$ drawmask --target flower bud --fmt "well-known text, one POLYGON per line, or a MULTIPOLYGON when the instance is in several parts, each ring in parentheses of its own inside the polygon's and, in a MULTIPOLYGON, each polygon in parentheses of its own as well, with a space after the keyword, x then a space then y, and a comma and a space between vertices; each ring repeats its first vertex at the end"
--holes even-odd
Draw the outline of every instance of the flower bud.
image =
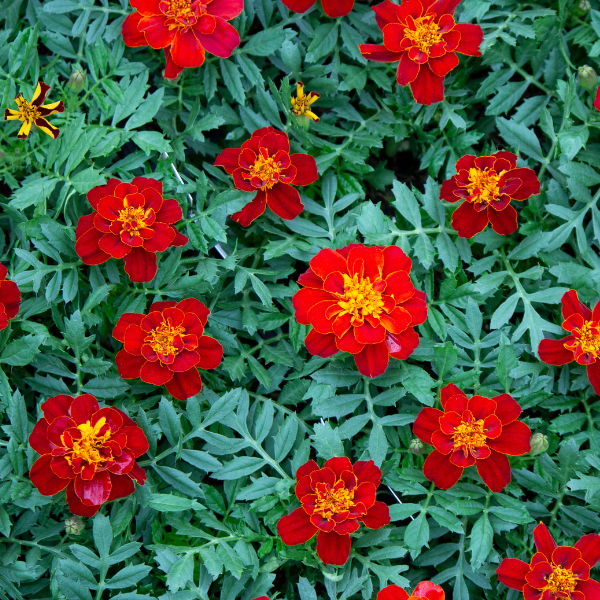
POLYGON ((77 516, 73 515, 65 520, 65 529, 68 535, 78 535, 82 532, 84 528, 84 524, 81 518, 77 516))
POLYGON ((594 90, 598 84, 598 76, 594 69, 588 65, 584 65, 578 68, 578 81, 581 86, 582 87, 587 90, 590 91, 594 90))
POLYGON ((424 446, 423 442, 419 439, 417 438, 413 438, 415 439, 412 439, 409 445, 409 452, 418 456, 422 455, 424 451, 424 446))
POLYGON ((531 447, 530 455, 535 456, 543 453, 547 451, 549 446, 549 442, 547 436, 543 434, 539 433, 535 433, 531 438, 530 443, 531 447))
POLYGON ((591 9, 591 5, 589 0, 578 0, 575 5, 573 9, 573 13, 577 16, 583 16, 587 14, 591 9))
POLYGON ((82 91, 86 79, 86 75, 85 71, 79 70, 73 70, 71 74, 67 85, 71 89, 76 92, 82 91))

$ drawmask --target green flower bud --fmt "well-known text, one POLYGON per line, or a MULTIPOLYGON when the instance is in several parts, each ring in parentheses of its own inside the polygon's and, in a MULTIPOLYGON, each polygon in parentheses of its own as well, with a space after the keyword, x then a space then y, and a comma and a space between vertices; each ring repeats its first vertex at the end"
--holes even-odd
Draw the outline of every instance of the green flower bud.
POLYGON ((587 14, 591 9, 591 5, 589 0, 578 0, 575 5, 573 9, 573 13, 577 16, 583 16, 587 14))
POLYGON ((549 442, 547 436, 543 434, 539 433, 535 433, 531 438, 530 443, 531 447, 530 455, 535 456, 543 453, 547 451, 549 446, 549 442))
POLYGON ((68 84, 67 84, 69 88, 76 92, 80 92, 83 88, 86 80, 86 75, 85 71, 79 70, 73 70, 70 76, 68 84))
POLYGON ((588 65, 584 65, 578 68, 578 81, 581 86, 585 89, 589 91, 595 90, 598 85, 598 76, 594 69, 588 65))
POLYGON ((418 456, 422 455, 424 451, 424 446, 423 442, 419 439, 417 438, 413 438, 415 439, 412 439, 409 445, 409 452, 418 456))
POLYGON ((81 518, 77 516, 73 515, 65 520, 65 529, 68 535, 78 535, 82 532, 84 528, 84 524, 81 518))

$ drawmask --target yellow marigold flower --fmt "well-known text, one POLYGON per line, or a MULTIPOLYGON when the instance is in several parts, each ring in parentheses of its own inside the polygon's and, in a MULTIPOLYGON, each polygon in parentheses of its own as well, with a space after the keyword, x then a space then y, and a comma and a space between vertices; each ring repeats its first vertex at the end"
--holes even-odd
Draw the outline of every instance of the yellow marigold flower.
POLYGON ((304 93, 304 87, 302 82, 297 82, 297 92, 296 97, 291 97, 292 113, 295 115, 300 116, 304 116, 315 122, 319 122, 319 117, 311 111, 311 106, 320 98, 320 94, 314 92, 304 93))
POLYGON ((31 128, 34 124, 47 134, 56 139, 60 133, 59 129, 51 125, 45 118, 50 115, 64 112, 64 106, 62 101, 56 102, 46 105, 42 105, 50 88, 51 87, 40 80, 37 85, 36 89, 31 102, 26 101, 20 92, 15 100, 19 110, 5 109, 4 120, 18 120, 24 122, 17 136, 20 139, 24 139, 29 135, 31 128))

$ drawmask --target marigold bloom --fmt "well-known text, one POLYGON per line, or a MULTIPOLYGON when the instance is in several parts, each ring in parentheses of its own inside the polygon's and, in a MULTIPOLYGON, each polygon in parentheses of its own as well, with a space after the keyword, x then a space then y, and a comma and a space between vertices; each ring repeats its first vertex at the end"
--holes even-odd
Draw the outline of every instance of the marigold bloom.
POLYGON ((596 91, 595 100, 594 98, 593 106, 598 110, 600 110, 600 86, 599 86, 596 91))
POLYGON ((358 45, 361 53, 365 58, 378 62, 398 62, 397 75, 397 83, 402 86, 410 85, 414 99, 419 104, 429 105, 444 100, 444 77, 459 64, 457 53, 473 56, 481 56, 479 47, 483 39, 482 29, 477 25, 461 23, 456 23, 452 14, 461 0, 407 0, 399 6, 388 0, 372 8, 376 14, 376 20, 383 34, 383 45, 371 44, 358 45))
POLYGON ((517 420, 522 411, 518 403, 508 394, 502 394, 491 399, 476 395, 469 399, 456 385, 450 384, 441 389, 442 411, 427 407, 421 410, 413 425, 413 433, 426 443, 435 447, 426 459, 423 470, 426 477, 441 489, 449 489, 457 483, 465 468, 474 465, 486 485, 494 492, 501 492, 511 480, 510 464, 506 455, 516 456, 529 453, 531 432, 526 424, 517 420))
POLYGON ((452 226, 458 233, 460 237, 470 238, 484 230, 490 222, 494 231, 502 236, 512 234, 517 228, 517 214, 510 200, 522 201, 540 193, 540 183, 535 172, 528 168, 516 168, 517 156, 507 151, 500 151, 491 156, 476 157, 472 155, 464 155, 456 164, 457 174, 442 183, 440 199, 453 203, 460 200, 464 200, 452 215, 452 226))
POLYGON ((377 600, 445 600, 445 593, 441 586, 437 585, 430 581, 423 581, 418 584, 410 595, 403 589, 396 585, 390 585, 382 589, 377 595, 377 600))
POLYGON ((516 558, 505 558, 496 571, 499 580, 508 587, 522 592, 525 600, 550 600, 554 599, 595 600, 600 597, 600 583, 590 578, 590 569, 600 561, 600 535, 590 534, 584 536, 573 546, 558 546, 546 526, 541 522, 534 530, 533 534, 537 551, 533 556, 529 564, 516 558))
POLYGON ((320 98, 320 94, 314 92, 304 93, 303 82, 297 82, 297 92, 295 97, 291 96, 292 113, 297 116, 303 116, 308 118, 314 122, 319 122, 319 117, 312 112, 312 105, 320 98))
POLYGON ((132 282, 150 282, 155 276, 157 271, 156 252, 163 252, 172 246, 183 246, 188 242, 188 238, 177 231, 172 225, 182 219, 182 211, 176 199, 163 199, 161 182, 143 177, 135 177, 131 183, 123 183, 113 178, 105 185, 99 186, 89 191, 87 198, 95 212, 80 218, 77 226, 75 250, 85 264, 94 265, 102 264, 111 258, 124 259, 126 272, 132 282))
MULTIPOLYGON (((352 11, 354 4, 354 0, 320 0, 325 13, 328 17, 335 18, 348 15, 352 11)), ((295 13, 303 13, 307 11, 315 5, 316 0, 282 0, 284 5, 295 13)))
POLYGON ((141 0, 130 0, 130 4, 137 11, 127 17, 122 26, 123 41, 128 47, 150 46, 155 49, 163 49, 167 63, 164 77, 171 79, 177 77, 184 68, 193 68, 201 66, 205 59, 205 51, 222 58, 229 58, 234 50, 240 43, 240 38, 236 29, 227 22, 238 16, 243 11, 243 0, 141 0))
POLYGON ((302 506, 278 521, 277 530, 284 544, 291 546, 305 543, 317 534, 317 553, 324 564, 342 565, 347 562, 351 547, 350 534, 358 530, 361 521, 368 529, 378 529, 390 523, 389 508, 385 503, 376 500, 376 491, 381 482, 382 472, 372 461, 358 461, 353 465, 347 457, 334 457, 325 462, 324 466, 320 469, 315 461, 310 460, 297 470, 295 493, 302 506))
POLYGON ((149 446, 145 434, 124 412, 115 408, 100 408, 94 396, 87 394, 76 397, 62 394, 45 401, 41 407, 44 417, 37 422, 29 438, 29 445, 42 456, 31 467, 30 479, 42 495, 51 496, 67 488, 66 495, 71 513, 82 516, 93 516, 103 503, 130 495, 134 490, 133 480, 142 486, 146 479, 145 471, 134 460, 146 452, 149 446))
POLYGON ((16 283, 5 279, 8 271, 4 265, 0 264, 0 331, 4 329, 8 326, 9 320, 14 318, 18 313, 21 300, 21 295, 16 283))
POLYGON ((256 193, 255 198, 240 211, 230 217, 244 227, 249 226, 255 219, 262 215, 267 205, 277 215, 286 220, 291 220, 298 216, 304 208, 298 192, 293 186, 305 186, 314 182, 318 177, 315 159, 311 155, 295 153, 290 155, 289 136, 271 127, 256 129, 251 138, 242 144, 241 148, 227 148, 216 158, 214 165, 223 167, 227 173, 232 174, 236 188, 242 191, 256 193))
POLYGON ((579 364, 586 365, 587 375, 595 393, 600 395, 600 300, 592 311, 580 301, 576 290, 568 290, 561 299, 562 306, 563 328, 571 334, 558 340, 548 339, 542 339, 537 350, 542 361, 547 364, 559 366, 575 361, 579 364))
POLYGON ((381 247, 377 246, 367 247, 361 244, 352 244, 339 250, 323 249, 310 262, 310 268, 297 281, 304 287, 293 296, 296 320, 300 323, 314 326, 305 339, 306 349, 313 355, 328 357, 340 351, 353 354, 359 373, 374 378, 386 371, 390 357, 406 360, 419 344, 419 336, 413 328, 426 320, 427 310, 424 293, 416 290, 409 276, 412 262, 401 249, 395 246, 381 247))
POLYGON ((64 112, 64 106, 62 101, 55 102, 47 105, 42 105, 51 87, 39 80, 31 102, 26 101, 20 92, 15 100, 19 110, 5 109, 4 121, 18 120, 23 123, 17 135, 18 139, 24 139, 29 135, 32 125, 35 125, 47 134, 56 139, 61 131, 49 123, 45 117, 58 113, 64 112))
POLYGON ((217 340, 204 335, 204 330, 210 311, 203 303, 194 298, 188 298, 179 302, 173 301, 154 302, 148 315, 136 313, 126 313, 122 315, 113 331, 113 337, 124 344, 124 348, 116 355, 116 363, 120 376, 124 379, 141 378, 144 382, 159 386, 164 385, 172 396, 183 401, 197 394, 202 388, 202 383, 198 369, 214 369, 220 364, 223 354, 223 348, 217 340))

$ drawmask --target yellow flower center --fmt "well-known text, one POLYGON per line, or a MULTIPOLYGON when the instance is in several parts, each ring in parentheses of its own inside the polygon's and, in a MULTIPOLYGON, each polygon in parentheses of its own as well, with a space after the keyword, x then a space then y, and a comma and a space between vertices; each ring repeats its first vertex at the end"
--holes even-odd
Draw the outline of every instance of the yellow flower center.
POLYGON ((166 356, 178 354, 180 350, 174 345, 174 340, 183 333, 185 332, 185 328, 182 326, 173 326, 170 319, 162 322, 158 328, 152 330, 148 336, 144 338, 144 342, 149 344, 156 353, 160 355, 166 356))
POLYGON ((16 102, 18 106, 20 114, 19 120, 23 122, 30 123, 34 123, 41 116, 40 113, 39 107, 25 100, 21 97, 17 97, 16 102))
POLYGON ((472 447, 476 448, 485 446, 486 444, 487 437, 483 430, 484 428, 484 420, 478 420, 471 423, 472 424, 462 421, 457 427, 453 435, 454 444, 454 448, 465 446, 470 449, 472 447))
POLYGON ((266 156, 266 151, 263 153, 259 153, 258 157, 255 163, 250 167, 248 176, 251 180, 257 178, 262 182, 261 189, 271 189, 279 180, 279 175, 282 169, 280 167, 273 157, 266 156))
MULTIPOLYGON (((199 15, 196 9, 202 8, 199 2, 194 2, 191 0, 164 0, 158 5, 167 18, 165 22, 169 30, 184 27, 188 27, 195 24, 199 15)), ((201 9, 200 13, 206 12, 201 9)))
POLYGON ((404 31, 404 36, 412 42, 414 46, 418 47, 422 52, 427 53, 431 47, 443 40, 443 35, 439 31, 439 26, 434 20, 434 16, 430 15, 417 18, 414 22, 416 27, 414 30, 407 28, 404 31))
POLYGON ((568 350, 575 350, 579 345, 584 354, 590 354, 596 359, 600 354, 600 333, 599 324, 594 321, 585 321, 581 328, 572 330, 576 339, 572 342, 564 345, 568 350))
POLYGON ((325 491, 318 486, 317 491, 317 499, 315 505, 315 512, 321 514, 324 518, 329 520, 333 515, 349 511, 355 504, 353 500, 354 496, 354 490, 349 490, 342 486, 338 489, 330 488, 325 491))
POLYGON ((141 207, 136 207, 130 206, 126 197, 124 203, 124 207, 119 213, 117 220, 123 223, 123 229, 129 231, 129 233, 135 236, 139 236, 139 230, 147 227, 145 223, 149 217, 152 209, 145 210, 141 207))
POLYGON ((547 585, 545 589, 549 590, 554 594, 560 593, 563 594, 569 594, 574 591, 579 578, 570 570, 553 564, 553 571, 547 579, 547 585))
POLYGON ((102 455, 100 451, 111 435, 110 429, 105 433, 100 436, 100 432, 106 423, 106 418, 102 416, 93 427, 90 421, 76 426, 82 436, 78 440, 73 437, 73 447, 71 453, 65 456, 70 465, 75 459, 81 459, 86 462, 92 464, 96 464, 110 459, 112 454, 108 448, 109 455, 102 455))
POLYGON ((361 321, 368 315, 378 318, 383 311, 384 303, 381 292, 373 289, 373 285, 369 278, 360 278, 357 273, 351 279, 348 275, 344 274, 344 297, 338 301, 338 305, 342 310, 341 315, 348 313, 352 316, 354 322, 356 320, 361 321))
POLYGON ((494 171, 489 171, 487 168, 483 170, 476 168, 469 168, 469 182, 467 189, 469 195, 473 197, 471 201, 477 203, 489 203, 497 199, 499 195, 499 182, 502 176, 507 171, 501 171, 499 174, 494 171))

